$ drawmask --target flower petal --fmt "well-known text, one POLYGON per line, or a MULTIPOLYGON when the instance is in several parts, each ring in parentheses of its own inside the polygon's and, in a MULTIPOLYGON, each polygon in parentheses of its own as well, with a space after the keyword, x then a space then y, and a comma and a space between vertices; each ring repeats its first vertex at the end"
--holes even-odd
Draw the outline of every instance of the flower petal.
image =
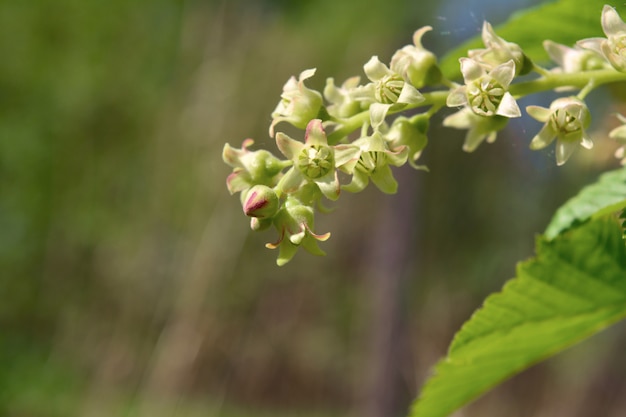
POLYGON ((422 94, 413 86, 407 82, 405 82, 402 89, 399 97, 398 98, 397 103, 416 104, 421 102, 425 100, 422 94))
POLYGON ((365 173, 357 169, 355 169, 353 174, 351 183, 347 185, 342 185, 342 189, 349 192, 356 193, 361 191, 366 188, 369 182, 369 176, 365 173))
POLYGON ((464 108, 450 115, 445 118, 442 123, 444 127, 449 127, 459 129, 466 129, 472 127, 472 120, 473 112, 467 108, 464 108))
POLYGON ((503 96, 501 101, 497 108, 496 115, 504 116, 511 118, 521 117, 521 112, 518 105, 516 101, 510 93, 506 92, 503 96))
POLYGON ((349 145, 338 145, 334 147, 335 166, 340 167, 349 165, 353 162, 356 163, 360 155, 361 151, 357 146, 349 145))
POLYGON ((471 152, 475 151, 478 146, 482 143, 486 136, 486 134, 478 131, 478 129, 470 129, 467 134, 462 148, 466 152, 471 152))
POLYGON ((602 12, 601 22, 604 33, 609 37, 620 33, 626 31, 626 24, 622 20, 616 10, 612 7, 608 5, 605 5, 602 12))
POLYGON ((582 48, 592 50, 596 52, 601 55, 603 55, 602 50, 602 44, 608 41, 604 38, 597 37, 593 38, 589 38, 577 41, 576 45, 582 48))
POLYGON ((542 128, 538 134, 533 138, 529 146, 533 150, 538 150, 547 147, 555 139, 557 132, 552 128, 551 124, 547 123, 542 128))
POLYGON ((305 145, 301 142, 295 140, 281 132, 276 133, 276 140, 277 146, 282 153, 289 159, 294 160, 300 152, 301 152, 305 145))
POLYGON ((400 167, 405 164, 408 158, 409 150, 408 146, 401 146, 403 147, 397 148, 396 152, 389 151, 385 151, 386 159, 388 164, 400 167))
POLYGON ((446 105, 449 107, 454 107, 463 106, 469 103, 468 102, 466 92, 466 87, 462 86, 455 89, 450 92, 446 100, 446 105))
POLYGON ((512 59, 504 63, 499 65, 492 70, 489 75, 501 84, 504 88, 508 88, 515 75, 515 64, 512 59))
POLYGON ((297 191, 300 187, 305 178, 298 168, 292 167, 287 172, 280 180, 276 187, 278 191, 279 190, 283 192, 288 194, 297 191))
POLYGON ((234 168, 238 167, 243 168, 244 166, 241 160, 245 155, 249 152, 247 148, 255 142, 249 138, 243 141, 241 149, 233 148, 227 142, 224 147, 222 157, 224 162, 230 166, 234 168))
MULTIPOLYGON (((304 239, 302 243, 302 247, 310 253, 317 256, 323 256, 327 254, 322 250, 320 249, 318 244, 318 240, 314 239, 310 237, 308 237, 304 239)), ((327 234, 330 235, 330 233, 327 234)))
POLYGON ((387 113, 392 104, 374 103, 370 107, 370 118, 371 124, 373 129, 376 130, 382 125, 385 119, 387 113))
POLYGON ((560 166, 564 164, 570 157, 577 148, 579 144, 578 142, 573 142, 557 141, 556 150, 555 148, 556 153, 556 157, 557 165, 560 166))
POLYGON ((581 146, 582 146, 587 149, 592 149, 594 145, 593 141, 591 139, 587 134, 586 132, 583 132, 583 135, 580 142, 581 146))
POLYGON ((485 74, 483 67, 476 61, 472 59, 468 58, 460 58, 459 60, 461 68, 462 73, 466 84, 470 83, 470 82, 479 78, 485 74))
POLYGON ((614 129, 609 133, 609 137, 613 139, 615 139, 622 143, 626 143, 626 124, 624 124, 614 129))
POLYGON ((340 190, 340 186, 337 174, 338 173, 334 170, 323 176, 313 181, 318 185, 318 186, 323 194, 329 199, 333 201, 339 199, 340 190))
POLYGON ((543 107, 534 105, 530 105, 526 107, 527 113, 532 117, 537 120, 541 122, 547 122, 550 117, 551 113, 552 113, 550 109, 543 107))
POLYGON ((226 181, 228 190, 231 195, 249 188, 251 187, 249 175, 243 170, 239 168, 237 168, 228 176, 226 181))
POLYGON ((391 72, 388 67, 381 62, 380 61, 377 56, 372 56, 368 62, 364 66, 364 71, 368 78, 372 81, 377 81, 390 74, 391 72))
POLYGON ((299 246, 295 245, 287 239, 280 244, 279 249, 279 255, 277 259, 277 265, 282 266, 289 262, 293 257, 297 251, 298 247, 299 246))
POLYGON ((391 169, 388 165, 384 165, 379 167, 371 173, 371 179, 374 184, 378 187, 381 192, 388 194, 395 194, 398 188, 398 184, 393 175, 391 169))
POLYGON ((298 81, 301 83, 305 80, 312 77, 315 73, 316 72, 316 68, 311 68, 313 69, 307 69, 301 72, 299 75, 298 81))
POLYGON ((415 31, 413 35, 413 44, 417 47, 421 49, 423 49, 422 42, 421 44, 421 39, 425 33, 434 29, 430 26, 425 26, 415 31))
POLYGON ((305 133, 305 143, 308 145, 328 145, 327 139, 322 123, 321 119, 312 119, 307 125, 305 133))

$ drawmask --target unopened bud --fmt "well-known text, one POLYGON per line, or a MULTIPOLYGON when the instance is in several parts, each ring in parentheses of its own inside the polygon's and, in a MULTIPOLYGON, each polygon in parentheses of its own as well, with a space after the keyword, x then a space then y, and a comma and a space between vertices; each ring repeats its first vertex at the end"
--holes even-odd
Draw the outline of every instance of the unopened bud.
POLYGON ((415 87, 418 89, 426 85, 433 85, 439 82, 442 74, 437 64, 437 58, 433 53, 422 46, 421 39, 424 34, 433 28, 429 26, 425 26, 415 32, 413 39, 414 45, 408 45, 397 51, 393 56, 390 64, 391 70, 400 74, 415 87))
POLYGON ((391 149, 396 149, 402 146, 408 146, 410 159, 415 160, 426 146, 428 142, 426 134, 429 124, 429 117, 425 115, 412 123, 409 119, 402 117, 397 118, 392 125, 389 131, 385 137, 388 141, 391 149))
POLYGON ((262 185, 254 185, 248 192, 243 207, 244 213, 248 216, 258 218, 270 218, 274 216, 278 210, 279 206, 279 199, 275 192, 269 187, 262 185))

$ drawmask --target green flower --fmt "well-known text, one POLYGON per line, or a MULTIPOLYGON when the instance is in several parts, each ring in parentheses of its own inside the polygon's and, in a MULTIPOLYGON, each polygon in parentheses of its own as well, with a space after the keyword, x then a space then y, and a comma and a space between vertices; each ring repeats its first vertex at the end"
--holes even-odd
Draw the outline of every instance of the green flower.
POLYGON ((408 45, 397 51, 392 57, 390 64, 391 71, 399 74, 416 88, 421 88, 425 85, 432 85, 440 81, 442 75, 437 65, 437 58, 432 52, 424 48, 420 40, 426 32, 432 30, 432 26, 426 26, 417 30, 413 36, 413 45, 408 45))
POLYGON ((490 23, 484 21, 482 31, 482 39, 486 49, 477 49, 468 51, 468 57, 491 69, 512 60, 514 62, 516 74, 527 74, 532 68, 532 64, 529 58, 523 52, 520 46, 514 43, 508 42, 496 34, 490 23))
POLYGON ((489 72, 478 62, 469 58, 461 58, 460 63, 465 85, 457 87, 449 93, 446 104, 450 107, 466 106, 479 116, 502 116, 512 118, 521 116, 521 112, 514 98, 508 91, 509 86, 515 75, 515 65, 513 59, 495 67, 489 72))
POLYGON ((530 144, 530 148, 534 150, 545 148, 557 138, 556 157, 557 165, 563 165, 579 146, 589 149, 593 148, 593 143, 585 130, 591 122, 591 117, 588 109, 584 102, 575 97, 567 97, 557 99, 551 103, 550 108, 546 108, 538 106, 528 106, 526 109, 529 115, 539 121, 545 123, 541 130, 533 139, 530 144))
POLYGON ((388 149, 380 132, 376 132, 371 136, 361 138, 353 142, 352 146, 356 146, 358 151, 350 160, 338 166, 343 171, 352 175, 352 180, 350 184, 342 186, 343 189, 350 192, 358 192, 364 189, 369 183, 370 178, 382 192, 389 194, 394 194, 397 190, 398 186, 397 182, 393 176, 390 165, 397 166, 402 166, 408 159, 409 148, 406 146, 400 146, 393 151, 388 149))
POLYGON ((393 107, 395 111, 403 108, 410 104, 416 104, 425 100, 421 93, 412 85, 404 80, 403 76, 389 69, 386 65, 379 61, 378 56, 373 56, 364 66, 364 71, 371 83, 360 90, 361 98, 372 102, 369 108, 371 125, 374 130, 378 129, 383 123, 389 110, 393 107))
POLYGON ((316 69, 308 69, 300 73, 298 80, 292 76, 284 86, 280 101, 272 114, 273 121, 270 126, 270 136, 274 137, 274 126, 280 122, 285 121, 300 129, 304 129, 310 120, 316 118, 322 108, 323 102, 322 95, 317 91, 307 88, 304 84, 305 80, 312 77, 315 73, 316 69))
POLYGON ((608 5, 605 5, 602 12, 601 20, 602 28, 607 38, 590 38, 581 40, 577 42, 580 47, 593 50, 603 55, 611 64, 616 69, 622 72, 626 72, 626 25, 614 8, 608 5))
POLYGON ((549 40, 543 42, 544 48, 552 60, 559 65, 552 72, 573 73, 601 69, 609 65, 602 55, 593 50, 584 49, 579 46, 572 48, 566 46, 549 40))
POLYGON ((426 169, 425 166, 418 166, 415 163, 428 143, 428 139, 426 133, 428 129, 430 119, 428 115, 423 114, 416 117, 412 120, 402 116, 396 118, 388 132, 384 133, 384 139, 388 142, 390 150, 401 150, 403 146, 408 148, 409 164, 416 169, 426 169))
POLYGON ((314 211, 310 206, 304 205, 296 198, 289 196, 282 207, 275 216, 273 222, 279 234, 279 238, 276 242, 266 244, 266 247, 272 249, 279 248, 279 254, 277 259, 277 263, 280 267, 290 261, 301 246, 309 252, 315 255, 326 255, 318 246, 318 241, 325 241, 330 237, 330 233, 320 234, 313 233, 314 221, 314 211))
POLYGON ((467 152, 472 152, 485 140, 489 143, 493 143, 497 137, 497 132, 504 128, 508 122, 508 118, 501 116, 480 116, 467 107, 445 118, 443 122, 443 126, 459 129, 469 129, 462 149, 467 152))
POLYGON ((276 136, 276 142, 279 149, 293 164, 292 168, 284 175, 277 187, 283 192, 291 194, 302 188, 304 184, 312 182, 317 185, 324 196, 334 201, 339 197, 340 187, 336 167, 344 163, 354 157, 359 150, 353 146, 343 146, 337 151, 337 147, 329 146, 322 124, 321 120, 315 119, 309 122, 306 128, 304 143, 295 140, 280 131, 276 136))
POLYGON ((356 76, 348 79, 339 87, 335 86, 333 78, 328 78, 323 92, 325 97, 330 104, 327 108, 328 113, 332 116, 340 119, 350 117, 358 113, 363 110, 361 101, 357 100, 355 94, 360 81, 360 77, 356 76))
POLYGON ((243 143, 240 149, 234 148, 225 143, 222 156, 225 163, 234 168, 233 172, 227 177, 227 188, 231 194, 249 189, 255 185, 260 184, 272 187, 276 185, 281 176, 281 171, 285 168, 291 165, 291 161, 281 161, 266 150, 251 151, 247 149, 255 142, 251 139, 246 139, 243 143))

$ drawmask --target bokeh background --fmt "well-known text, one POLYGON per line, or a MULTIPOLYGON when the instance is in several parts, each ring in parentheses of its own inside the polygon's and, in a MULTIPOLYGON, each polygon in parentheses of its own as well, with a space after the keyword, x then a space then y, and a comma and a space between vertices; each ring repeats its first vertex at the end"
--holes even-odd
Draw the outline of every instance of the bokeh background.
MULTIPOLYGON (((618 166, 612 155, 615 145, 606 140, 597 140, 595 152, 578 152, 565 167, 555 168, 553 151, 530 152, 527 145, 540 126, 532 120, 514 120, 496 142, 468 155, 460 151, 464 133, 435 127, 422 160, 432 171, 395 170, 401 189, 396 196, 381 195, 374 187, 358 195, 343 195, 332 214, 317 216, 316 230, 334 235, 322 245, 329 255, 320 259, 301 252, 285 268, 275 266, 275 254, 262 244, 276 239, 272 232, 252 234, 238 200, 227 193, 224 180, 230 170, 220 159, 225 141, 236 147, 251 136, 259 147, 275 149, 267 129, 284 81, 306 68, 318 67, 310 86, 322 88, 327 76, 339 81, 362 72, 362 65, 375 53, 386 63, 397 48, 409 43, 414 30, 428 23, 435 28, 423 41, 440 56, 464 39, 477 35, 484 19, 496 25, 531 2, 464 0, 420 1, 243 0, 221 1, 181 0, 2 0, 0 10, 0 415, 25 417, 110 416, 336 416, 389 417, 406 415, 411 400, 454 334, 485 297, 514 275, 515 262, 532 256, 534 235, 543 231, 554 209, 604 170, 618 166)), ((521 375, 460 412, 457 416, 619 416, 626 407, 624 326, 619 326, 521 375)), ((600 138, 617 123, 611 116, 613 95, 596 91, 589 97, 600 110, 593 126, 600 138)))

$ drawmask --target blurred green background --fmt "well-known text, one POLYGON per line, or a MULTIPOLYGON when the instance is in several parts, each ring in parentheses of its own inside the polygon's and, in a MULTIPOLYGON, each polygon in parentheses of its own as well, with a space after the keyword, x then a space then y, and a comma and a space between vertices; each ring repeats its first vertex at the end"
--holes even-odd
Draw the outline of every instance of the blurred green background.
MULTIPOLYGON (((286 78, 306 68, 319 68, 310 85, 322 89, 327 76, 340 81, 358 73, 373 53, 387 63, 394 50, 410 42, 414 30, 429 23, 434 29, 423 42, 440 55, 463 39, 478 34, 484 18, 497 25, 530 2, 369 0, 339 2, 328 0, 203 1, 197 0, 3 0, 0 4, 0 395, 0 415, 25 417, 88 416, 403 416, 435 361, 443 355, 455 331, 485 297, 514 275, 514 262, 532 256, 533 236, 543 230, 555 208, 604 170, 616 166, 609 141, 597 142, 595 152, 579 152, 565 167, 556 169, 552 152, 531 153, 526 146, 540 126, 531 120, 513 121, 497 142, 468 155, 460 151, 464 133, 435 127, 422 160, 432 172, 397 169, 401 192, 388 197, 371 188, 358 195, 344 195, 330 215, 318 215, 316 229, 334 236, 322 245, 329 255, 321 259, 301 252, 287 267, 275 267, 275 253, 263 247, 275 234, 250 232, 237 197, 229 196, 224 185, 229 169, 220 159, 225 141, 237 147, 249 136, 261 147, 276 149, 266 130, 286 78)), ((462 416, 616 416, 626 405, 623 352, 626 340, 619 327, 523 374, 457 415, 462 416)), ((595 127, 603 134, 616 122, 599 116, 595 127)), ((596 92, 591 97, 606 108, 610 97, 596 92)))

